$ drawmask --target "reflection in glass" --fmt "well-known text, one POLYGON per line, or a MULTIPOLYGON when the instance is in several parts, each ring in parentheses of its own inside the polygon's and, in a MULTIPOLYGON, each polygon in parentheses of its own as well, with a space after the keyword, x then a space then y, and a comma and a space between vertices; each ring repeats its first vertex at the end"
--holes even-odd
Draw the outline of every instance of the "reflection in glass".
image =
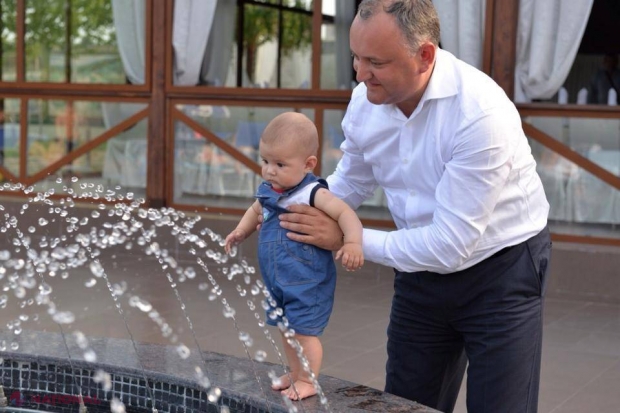
POLYGON ((45 2, 26 0, 26 80, 40 82, 59 82, 113 84, 125 84, 127 79, 135 84, 144 84, 144 61, 145 39, 144 27, 145 13, 144 0, 121 2, 74 0, 50 0, 45 2), (121 61, 121 53, 124 57, 121 61))
POLYGON ((620 71, 617 54, 587 53, 578 53, 561 90, 549 99, 540 99, 536 102, 579 104, 615 105, 619 103, 618 98, 620 90, 620 71))
POLYGON ((75 0, 71 2, 73 21, 71 41, 71 70, 72 74, 71 81, 77 83, 122 84, 126 82, 123 66, 119 52, 115 24, 113 17, 112 2, 104 2, 88 1, 80 2, 75 0))
POLYGON ((65 56, 67 51, 66 36, 67 10, 65 10, 65 0, 51 0, 44 2, 29 0, 26 4, 26 14, 25 18, 26 28, 25 40, 26 46, 26 80, 41 82, 64 82, 68 80, 66 76, 67 68, 65 56))
POLYGON ((130 190, 138 194, 143 194, 146 188, 147 158, 147 131, 148 123, 145 118, 132 127, 128 129, 106 142, 104 159, 102 171, 102 179, 105 185, 109 187, 120 185, 122 191, 130 190))
MULTIPOLYGON (((584 236, 592 236, 620 238, 620 231, 618 225, 620 221, 620 191, 557 153, 550 150, 531 138, 530 144, 537 163, 537 171, 542 181, 547 199, 550 205, 549 219, 551 230, 556 233, 584 236)), ((587 158, 602 166, 614 174, 620 175, 620 150, 594 150, 589 153, 587 158)))
POLYGON ((352 62, 349 44, 349 29, 355 15, 356 10, 354 1, 346 1, 324 0, 322 4, 323 12, 323 23, 321 29, 322 50, 321 55, 321 89, 350 89, 354 86, 355 76, 352 67, 352 62))
MULTIPOLYGON (((3 167, 7 168, 15 176, 19 176, 19 170, 20 126, 20 99, 0 99, 0 161, 3 167)), ((3 176, 1 181, 6 180, 3 176)))
MULTIPOLYGON (((175 166, 174 193, 175 202, 184 203, 200 203, 200 197, 207 198, 208 206, 247 208, 261 179, 259 175, 222 148, 181 122, 175 122, 175 166)), ((203 104, 205 105, 176 105, 178 109, 203 126, 219 139, 235 148, 235 156, 244 156, 259 166, 258 146, 261 134, 269 121, 279 114, 293 110, 289 108, 219 106, 203 104)), ((313 110, 306 109, 301 112, 313 120, 313 110)))
POLYGON ((0 26, 2 29, 0 33, 0 81, 8 82, 16 80, 16 0, 0 0, 0 17, 1 21, 0 26))

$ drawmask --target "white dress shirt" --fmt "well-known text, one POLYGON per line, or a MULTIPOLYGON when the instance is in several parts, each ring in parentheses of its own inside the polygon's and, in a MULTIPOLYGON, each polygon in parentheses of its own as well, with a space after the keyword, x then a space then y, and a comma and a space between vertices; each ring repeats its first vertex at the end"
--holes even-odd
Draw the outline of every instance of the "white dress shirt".
POLYGON ((386 195, 389 209, 398 229, 394 231, 363 229, 363 249, 366 260, 393 267, 404 272, 426 271, 449 273, 465 269, 483 260, 505 247, 518 244, 537 234, 546 226, 549 207, 530 147, 522 129, 520 116, 514 105, 499 86, 485 74, 461 61, 448 52, 438 49, 435 67, 427 88, 417 108, 408 119, 395 105, 374 105, 367 100, 365 84, 360 84, 354 89, 342 126, 346 138, 341 147, 344 154, 333 175, 327 178, 330 190, 355 209, 380 186, 386 195))

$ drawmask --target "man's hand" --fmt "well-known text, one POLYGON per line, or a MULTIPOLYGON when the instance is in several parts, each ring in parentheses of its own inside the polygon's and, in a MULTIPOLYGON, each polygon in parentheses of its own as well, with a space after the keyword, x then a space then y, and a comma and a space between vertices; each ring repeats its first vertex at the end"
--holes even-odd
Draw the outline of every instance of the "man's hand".
POLYGON ((288 238, 299 242, 311 244, 324 249, 332 251, 338 251, 343 245, 343 234, 337 222, 332 219, 326 214, 318 209, 307 205, 294 205, 288 207, 289 213, 280 214, 280 225, 287 230, 294 231, 287 233, 288 238))

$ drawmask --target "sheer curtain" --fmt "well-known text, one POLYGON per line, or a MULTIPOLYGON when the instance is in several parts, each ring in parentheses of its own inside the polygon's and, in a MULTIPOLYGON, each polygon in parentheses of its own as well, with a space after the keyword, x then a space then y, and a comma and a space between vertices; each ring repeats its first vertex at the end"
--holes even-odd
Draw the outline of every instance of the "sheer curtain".
POLYGON ((441 45, 443 49, 448 51, 460 59, 479 69, 482 69, 483 48, 486 4, 486 0, 434 0, 433 2, 437 11, 440 20, 441 28, 441 45))
POLYGON ((549 99, 558 91, 566 79, 573 64, 587 24, 592 6, 594 0, 520 0, 517 40, 517 50, 515 74, 515 94, 514 101, 519 102, 528 102, 534 99, 549 99))
POLYGON ((112 0, 113 19, 116 31, 117 41, 119 51, 126 76, 130 83, 135 84, 144 84, 145 80, 145 19, 146 9, 144 0, 129 1, 123 0, 112 0))
POLYGON ((225 85, 233 50, 234 34, 236 14, 236 0, 218 0, 215 10, 215 14, 218 18, 213 20, 211 32, 208 36, 207 42, 201 69, 201 82, 208 85, 219 86, 225 85))
POLYGON ((198 84, 208 40, 214 22, 217 0, 175 0, 174 5, 173 37, 172 41, 174 52, 174 85, 194 85, 198 84))

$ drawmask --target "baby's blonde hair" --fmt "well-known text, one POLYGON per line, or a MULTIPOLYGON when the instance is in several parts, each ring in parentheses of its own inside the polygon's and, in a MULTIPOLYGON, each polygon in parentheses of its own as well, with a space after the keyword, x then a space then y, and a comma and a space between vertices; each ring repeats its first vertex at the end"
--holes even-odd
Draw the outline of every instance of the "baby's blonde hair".
POLYGON ((313 122, 306 116, 300 113, 294 112, 286 112, 277 116, 270 121, 261 135, 261 141, 271 144, 275 143, 294 142, 305 156, 316 156, 317 154, 319 145, 318 132, 313 122))

